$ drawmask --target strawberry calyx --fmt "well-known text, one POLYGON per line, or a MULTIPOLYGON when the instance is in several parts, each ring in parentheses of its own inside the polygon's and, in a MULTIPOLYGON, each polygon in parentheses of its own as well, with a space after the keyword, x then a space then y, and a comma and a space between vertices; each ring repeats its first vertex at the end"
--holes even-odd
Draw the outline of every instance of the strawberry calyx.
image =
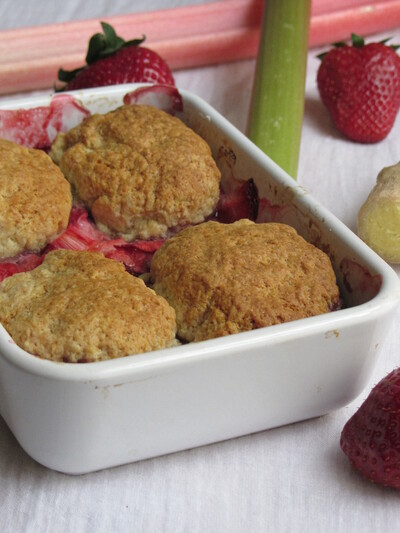
MULTIPOLYGON (((126 41, 121 37, 117 35, 115 29, 109 24, 102 21, 101 25, 104 33, 97 33, 92 36, 89 41, 88 48, 85 60, 86 61, 86 65, 70 71, 60 68, 58 72, 58 80, 67 83, 71 81, 82 71, 89 66, 101 59, 107 58, 124 48, 141 45, 145 40, 146 37, 143 34, 142 38, 126 41)), ((56 91, 61 91, 65 88, 56 88, 56 91)))
MULTIPOLYGON (((351 33, 351 45, 355 48, 362 48, 366 44, 364 38, 355 33, 351 33)), ((339 41, 332 44, 333 48, 339 48, 347 46, 349 44, 343 41, 339 41)), ((325 51, 315 57, 321 60, 324 58, 329 51, 325 51)), ((389 37, 380 41, 379 40, 379 44, 385 45, 393 37, 389 37)), ((389 45, 389 47, 396 51, 396 50, 400 48, 400 45, 389 45)))

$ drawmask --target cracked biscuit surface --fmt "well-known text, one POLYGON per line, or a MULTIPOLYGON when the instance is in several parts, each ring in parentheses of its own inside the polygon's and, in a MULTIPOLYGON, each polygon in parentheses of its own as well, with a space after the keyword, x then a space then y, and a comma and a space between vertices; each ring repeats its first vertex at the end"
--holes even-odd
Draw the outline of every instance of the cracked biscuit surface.
POLYGON ((246 219, 230 224, 209 222, 186 229, 167 241, 154 255, 151 265, 151 278, 154 290, 165 298, 176 311, 178 336, 188 341, 198 341, 240 332, 329 312, 340 306, 340 296, 331 262, 326 254, 306 241, 291 227, 283 224, 269 223, 257 224, 246 219))
POLYGON ((59 134, 53 144, 50 154, 72 185, 77 201, 83 202, 90 210, 98 226, 108 233, 121 236, 127 240, 165 236, 170 229, 201 222, 215 210, 219 197, 220 173, 212 157, 210 148, 204 140, 177 118, 154 107, 143 105, 126 105, 104 115, 96 114, 65 134, 59 134))
POLYGON ((11 257, 25 251, 31 251, 38 252, 49 242, 59 235, 67 227, 72 204, 70 185, 59 169, 43 151, 27 148, 5 139, 0 139, 0 258, 11 257))
POLYGON ((123 264, 106 258, 101 253, 58 250, 47 254, 42 265, 29 272, 17 274, 0 282, 0 321, 16 343, 27 352, 50 360, 69 363, 98 361, 165 348, 174 345, 176 327, 175 312, 162 297, 158 296, 139 279, 126 272, 123 264))

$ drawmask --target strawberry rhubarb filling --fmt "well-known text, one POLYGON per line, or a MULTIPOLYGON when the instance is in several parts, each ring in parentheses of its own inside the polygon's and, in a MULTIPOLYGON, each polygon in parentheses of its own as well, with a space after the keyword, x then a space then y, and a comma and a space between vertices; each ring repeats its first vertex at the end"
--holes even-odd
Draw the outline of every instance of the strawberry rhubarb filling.
MULTIPOLYGON (((149 271, 149 266, 153 255, 166 239, 148 240, 137 240, 128 242, 121 238, 114 239, 97 228, 86 209, 81 206, 73 206, 67 230, 50 243, 40 254, 34 253, 24 253, 12 258, 7 258, 0 262, 0 282, 7 277, 20 272, 30 271, 40 265, 48 252, 58 249, 66 249, 78 251, 102 252, 104 256, 124 263, 126 270, 135 275, 140 275, 149 271)), ((258 202, 257 190, 253 181, 249 180, 238 187, 233 191, 226 193, 222 189, 217 209, 210 219, 217 220, 224 223, 230 223, 245 217, 253 221, 257 218, 258 202)))

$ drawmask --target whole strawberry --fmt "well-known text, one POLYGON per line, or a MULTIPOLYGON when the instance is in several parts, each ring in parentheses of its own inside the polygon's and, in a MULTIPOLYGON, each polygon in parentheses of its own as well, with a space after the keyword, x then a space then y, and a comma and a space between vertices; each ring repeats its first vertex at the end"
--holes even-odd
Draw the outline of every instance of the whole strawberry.
POLYGON ((400 367, 381 380, 374 388, 359 409, 345 425, 342 432, 340 442, 341 448, 348 457, 353 465, 357 469, 368 479, 376 483, 395 488, 400 490, 400 367))
POLYGON ((100 22, 104 33, 96 33, 90 38, 86 60, 86 66, 71 71, 59 70, 58 79, 67 84, 61 90, 71 90, 135 82, 147 82, 165 85, 175 85, 173 76, 166 62, 155 52, 141 45, 145 38, 127 41, 118 36, 112 26, 104 22, 100 22))
POLYGON ((380 141, 386 137, 392 128, 400 105, 400 58, 395 51, 397 47, 386 45, 387 40, 381 42, 365 44, 362 38, 353 33, 351 46, 344 43, 336 43, 334 48, 325 54, 321 54, 321 63, 318 70, 317 79, 318 88, 322 101, 328 109, 335 125, 345 136, 354 141, 365 143, 372 143, 380 141))

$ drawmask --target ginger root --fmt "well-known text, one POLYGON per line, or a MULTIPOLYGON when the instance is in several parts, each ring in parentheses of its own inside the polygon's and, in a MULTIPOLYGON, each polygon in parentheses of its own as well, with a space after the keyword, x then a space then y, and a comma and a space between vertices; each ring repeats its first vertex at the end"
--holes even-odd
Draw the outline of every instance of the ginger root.
POLYGON ((358 234, 362 240, 385 260, 392 263, 400 263, 400 162, 395 165, 383 168, 378 175, 376 184, 370 193, 366 201, 362 206, 358 215, 358 234))

